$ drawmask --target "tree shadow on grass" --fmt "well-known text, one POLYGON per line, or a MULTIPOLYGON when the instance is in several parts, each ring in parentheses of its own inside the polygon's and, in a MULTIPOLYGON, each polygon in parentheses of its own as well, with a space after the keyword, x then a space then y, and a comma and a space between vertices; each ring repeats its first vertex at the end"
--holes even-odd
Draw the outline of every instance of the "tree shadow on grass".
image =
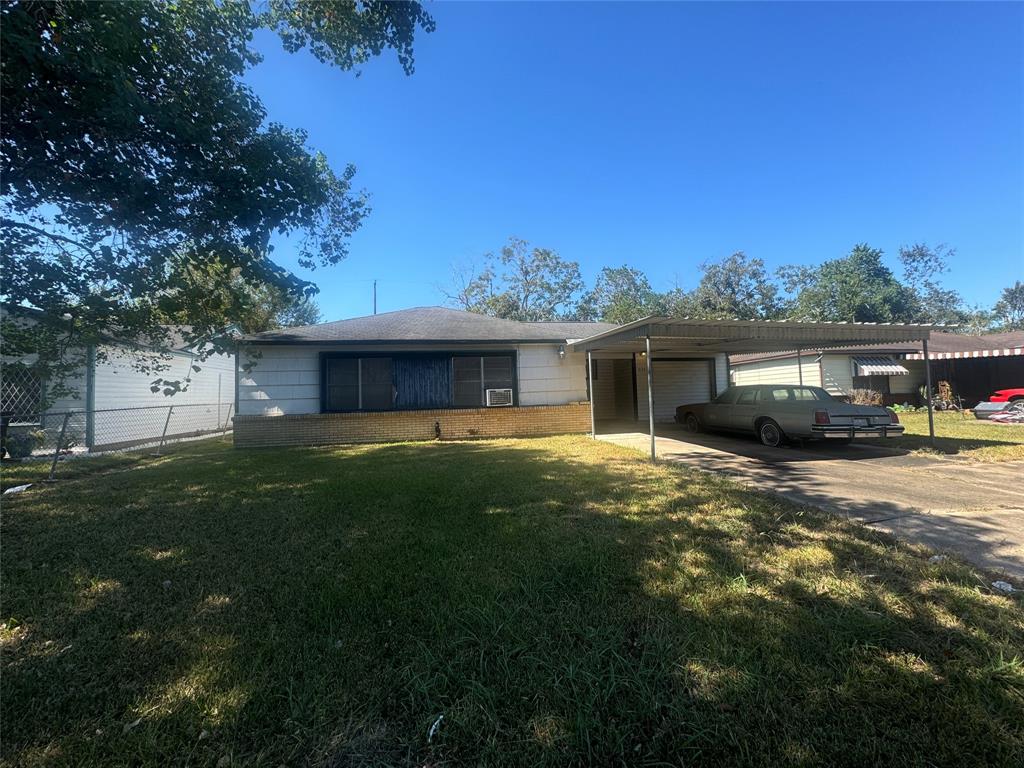
POLYGON ((718 478, 650 464, 611 446, 581 439, 375 446, 334 449, 216 452, 25 497, 4 511, 5 613, 22 622, 7 637, 3 693, 6 756, 20 764, 216 764, 224 758, 247 764, 387 765, 746 764, 1019 764, 1022 748, 1024 619, 1017 603, 981 591, 974 572, 952 561, 930 566, 918 551, 865 529, 743 490, 718 478))

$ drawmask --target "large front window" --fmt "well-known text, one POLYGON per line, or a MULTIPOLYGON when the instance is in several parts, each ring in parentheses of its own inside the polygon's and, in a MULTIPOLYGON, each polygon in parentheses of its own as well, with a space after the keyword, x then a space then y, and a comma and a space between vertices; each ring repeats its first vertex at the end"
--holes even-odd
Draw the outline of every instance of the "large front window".
POLYGON ((385 410, 393 408, 394 398, 394 389, 392 379, 392 362, 390 358, 382 357, 370 358, 327 358, 326 363, 326 383, 325 402, 326 410, 337 411, 372 410, 385 410))
POLYGON ((444 353, 365 354, 327 353, 322 356, 322 398, 324 411, 356 411, 411 410, 434 408, 479 408, 487 405, 487 390, 512 390, 514 396, 503 400, 515 402, 516 377, 514 352, 472 354, 444 353))

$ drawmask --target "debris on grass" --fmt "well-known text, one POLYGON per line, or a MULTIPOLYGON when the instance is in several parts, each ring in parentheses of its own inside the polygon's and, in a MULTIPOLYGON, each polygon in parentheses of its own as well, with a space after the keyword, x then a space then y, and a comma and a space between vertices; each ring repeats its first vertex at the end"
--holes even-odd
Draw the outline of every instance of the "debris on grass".
POLYGON ((1017 591, 1011 584, 1005 581, 999 580, 992 582, 991 586, 997 591, 1004 594, 1010 594, 1017 591))
POLYGON ((431 726, 428 732, 428 743, 430 743, 436 734, 439 729, 444 717, 441 713, 431 726))
POLYGON ((2 495, 6 495, 19 493, 25 491, 34 485, 30 483, 17 486, 14 486, 3 491, 2 495))
POLYGON ((143 721, 141 717, 130 723, 126 724, 123 728, 122 733, 127 734, 135 728, 143 721))
POLYGON ((940 555, 935 555, 929 558, 928 562, 932 564, 939 564, 944 562, 949 558, 945 555, 939 554, 940 555))
POLYGON ((169 590, 170 589, 172 585, 172 581, 170 580, 166 580, 164 581, 163 581, 162 585, 165 590, 169 590))

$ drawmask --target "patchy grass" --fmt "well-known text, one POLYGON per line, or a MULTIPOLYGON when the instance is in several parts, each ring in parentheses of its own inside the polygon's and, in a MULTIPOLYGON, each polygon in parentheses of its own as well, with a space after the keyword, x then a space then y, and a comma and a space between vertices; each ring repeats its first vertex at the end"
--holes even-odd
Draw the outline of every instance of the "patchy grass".
POLYGON ((931 446, 928 436, 927 412, 899 413, 906 430, 902 438, 888 443, 891 447, 893 442, 903 449, 956 455, 982 462, 995 462, 1024 460, 1024 425, 1006 425, 975 419, 971 413, 939 412, 934 413, 936 440, 935 448, 931 446))
MULTIPOLYGON (((219 444, 226 448, 230 446, 231 438, 218 436, 201 441, 188 441, 164 446, 161 457, 154 457, 155 446, 144 450, 106 454, 63 457, 59 460, 54 475, 57 482, 115 471, 119 471, 156 463, 168 456, 187 455, 198 446, 200 451, 207 451, 210 444, 219 444)), ((0 461, 0 491, 24 484, 45 482, 49 476, 52 460, 31 459, 16 461, 6 460, 0 461)))
POLYGON ((1024 614, 1017 600, 991 594, 974 571, 952 560, 930 565, 923 552, 866 529, 746 491, 723 479, 670 466, 651 466, 631 451, 582 438, 232 452, 216 441, 192 445, 152 465, 32 489, 3 503, 3 759, 17 765, 647 765, 905 765, 1024 764, 1024 614))

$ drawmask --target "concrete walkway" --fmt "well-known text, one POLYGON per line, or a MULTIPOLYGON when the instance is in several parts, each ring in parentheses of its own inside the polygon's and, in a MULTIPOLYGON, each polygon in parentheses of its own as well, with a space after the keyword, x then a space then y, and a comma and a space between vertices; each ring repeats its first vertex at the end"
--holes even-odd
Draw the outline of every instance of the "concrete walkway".
MULTIPOLYGON (((766 491, 883 529, 905 540, 924 544, 938 551, 952 551, 989 570, 1012 576, 1015 587, 1024 588, 1024 462, 973 463, 953 458, 934 458, 916 455, 893 455, 891 451, 863 445, 840 446, 811 442, 802 447, 766 448, 751 438, 686 433, 669 425, 656 431, 658 458, 704 470, 727 474, 757 490, 766 491)), ((598 435, 602 439, 649 453, 649 435, 643 432, 617 432, 598 435)))

